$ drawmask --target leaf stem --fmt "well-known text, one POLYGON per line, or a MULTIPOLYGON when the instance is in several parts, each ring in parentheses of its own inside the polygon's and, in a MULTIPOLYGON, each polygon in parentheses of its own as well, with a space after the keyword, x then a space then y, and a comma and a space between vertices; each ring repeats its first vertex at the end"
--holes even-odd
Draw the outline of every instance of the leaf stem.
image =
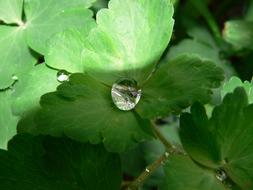
POLYGON ((184 152, 183 151, 178 149, 170 143, 158 129, 155 124, 154 121, 151 121, 151 126, 156 136, 165 147, 167 152, 171 154, 184 154, 184 152))
POLYGON ((130 183, 126 189, 127 190, 138 190, 139 188, 150 175, 158 168, 168 159, 169 155, 169 154, 170 153, 166 152, 154 162, 148 166, 146 167, 145 171, 142 172, 140 176, 136 178, 133 182, 130 183))
POLYGON ((199 1, 194 0, 190 0, 191 4, 195 7, 206 21, 216 38, 217 42, 220 43, 221 38, 222 38, 219 27, 214 17, 202 0, 197 0, 199 1))

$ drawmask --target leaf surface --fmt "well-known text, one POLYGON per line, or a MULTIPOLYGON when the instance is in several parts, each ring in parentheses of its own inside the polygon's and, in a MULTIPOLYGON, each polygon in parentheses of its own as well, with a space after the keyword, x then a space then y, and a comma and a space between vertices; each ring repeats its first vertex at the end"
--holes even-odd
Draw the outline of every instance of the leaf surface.
POLYGON ((26 38, 29 45, 32 48, 36 51, 42 54, 46 54, 47 42, 52 35, 70 28, 80 28, 85 27, 86 23, 93 22, 92 16, 92 12, 88 9, 95 0, 63 0, 59 1, 51 0, 24 0, 24 9, 26 16, 27 20, 26 25, 26 38))
POLYGON ((40 97, 44 94, 55 90, 58 85, 60 84, 57 80, 57 71, 55 71, 46 67, 45 64, 40 64, 35 66, 27 73, 25 73, 15 86, 15 91, 12 95, 13 100, 12 109, 14 114, 17 115, 22 116, 28 112, 38 109, 40 107, 39 104, 40 97))
POLYGON ((178 112, 192 104, 195 101, 208 102, 210 99, 212 93, 211 89, 218 87, 223 79, 223 74, 222 70, 209 61, 203 61, 195 56, 191 56, 183 55, 171 60, 166 64, 161 65, 158 69, 144 86, 142 89, 142 98, 136 108, 137 111, 142 117, 151 118, 162 116, 166 116, 170 112, 178 112))
POLYGON ((57 189, 66 190, 99 190, 103 189, 108 190, 119 190, 121 183, 121 166, 119 157, 117 154, 109 153, 104 149, 102 145, 92 145, 79 143, 66 138, 56 138, 41 136, 34 137, 26 134, 16 135, 8 144, 8 151, 0 150, 0 188, 3 190, 15 190, 22 187, 23 190, 32 190, 36 189, 45 190, 53 190, 57 189))
POLYGON ((19 117, 13 115, 11 108, 11 105, 12 101, 11 96, 13 92, 10 90, 6 91, 1 92, 0 90, 0 149, 6 149, 8 141, 16 134, 16 128, 19 117))
POLYGON ((200 189, 207 190, 224 190, 226 189, 224 185, 219 181, 217 180, 215 176, 215 172, 209 170, 201 167, 196 164, 189 158, 185 156, 173 156, 169 158, 164 167, 165 175, 164 182, 161 188, 161 190, 171 190, 169 189, 178 190, 202 190, 200 189))
POLYGON ((224 168, 231 179, 243 189, 253 189, 253 177, 252 166, 253 154, 252 150, 253 142, 253 123, 252 125, 253 108, 252 104, 248 105, 248 100, 245 91, 242 87, 238 87, 232 94, 227 94, 224 99, 222 104, 214 109, 211 119, 208 120, 204 117, 202 117, 204 113, 204 108, 196 104, 193 106, 191 114, 185 114, 181 116, 181 127, 180 134, 183 145, 187 152, 198 162, 206 166, 214 168, 224 168), (214 145, 216 146, 209 146, 214 145))
POLYGON ((22 16, 23 0, 0 0, 0 20, 1 20, 8 24, 14 23, 17 24, 22 25, 22 16))
POLYGON ((168 44, 170 40, 173 28, 174 20, 172 19, 173 13, 173 5, 166 0, 127 0, 110 0, 108 9, 103 9, 97 13, 96 21, 98 26, 95 29, 91 31, 84 49, 82 58, 85 69, 88 73, 105 82, 111 84, 120 78, 129 78, 134 79, 141 84, 148 77, 157 61, 158 61, 168 44))
POLYGON ((24 40, 24 35, 23 28, 21 27, 7 26, 1 25, 0 28, 0 50, 1 54, 0 59, 0 77, 1 75, 0 84, 0 89, 2 89, 10 86, 14 81, 11 77, 16 76, 19 78, 21 74, 21 72, 25 72, 31 68, 35 63, 35 59, 32 55, 24 40))
POLYGON ((43 133, 57 136, 66 135, 71 138, 84 142, 89 141, 96 144, 103 141, 107 149, 114 152, 122 152, 134 146, 139 142, 143 141, 150 138, 149 122, 140 118, 136 113, 131 111, 125 112, 120 110, 113 104, 110 93, 111 89, 90 77, 91 76, 80 74, 73 74, 70 79, 70 82, 63 84, 58 87, 58 91, 44 95, 41 100, 42 110, 37 115, 38 130, 43 133))
POLYGON ((253 21, 236 20, 226 21, 223 35, 224 39, 234 47, 234 49, 240 51, 238 50, 248 49, 253 50, 253 45, 252 47, 253 41, 253 21))

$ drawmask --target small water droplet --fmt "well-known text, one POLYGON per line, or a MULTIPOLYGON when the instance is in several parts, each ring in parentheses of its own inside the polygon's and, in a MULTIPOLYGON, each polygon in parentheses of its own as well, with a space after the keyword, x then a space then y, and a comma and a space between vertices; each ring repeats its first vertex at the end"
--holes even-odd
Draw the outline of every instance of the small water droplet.
POLYGON ((219 181, 223 182, 227 179, 227 175, 225 171, 220 169, 221 170, 217 170, 216 173, 216 177, 219 181))
POLYGON ((18 79, 19 78, 15 75, 13 75, 12 78, 12 80, 17 81, 18 79))
POLYGON ((150 171, 147 167, 145 170, 148 174, 150 171))
POLYGON ((169 155, 169 152, 165 152, 165 157, 169 157, 170 153, 169 155))
POLYGON ((70 76, 69 72, 68 72, 65 70, 60 70, 59 72, 58 70, 57 76, 57 80, 62 83, 66 81, 69 81, 69 76, 70 76))
POLYGON ((134 109, 141 97, 141 88, 140 90, 137 86, 137 82, 134 80, 124 79, 122 79, 113 84, 111 91, 111 93, 112 99, 117 108, 121 110, 126 111, 134 109))

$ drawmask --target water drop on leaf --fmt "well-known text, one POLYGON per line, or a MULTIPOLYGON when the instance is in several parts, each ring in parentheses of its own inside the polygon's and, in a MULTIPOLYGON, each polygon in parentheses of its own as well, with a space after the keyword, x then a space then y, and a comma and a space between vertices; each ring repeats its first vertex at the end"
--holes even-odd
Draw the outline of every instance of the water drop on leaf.
POLYGON ((219 181, 223 182, 227 179, 227 175, 225 171, 223 170, 217 170, 216 173, 216 177, 219 181))
POLYGON ((117 108, 121 110, 126 111, 134 109, 141 97, 141 88, 140 90, 137 86, 137 82, 134 80, 126 79, 122 79, 113 84, 111 91, 111 93, 112 99, 117 108))
POLYGON ((18 80, 18 77, 15 75, 13 75, 12 78, 15 82, 16 81, 18 80))
POLYGON ((66 81, 69 81, 69 74, 70 76, 69 72, 68 72, 65 70, 60 70, 59 72, 58 70, 57 76, 57 80, 62 83, 66 81))

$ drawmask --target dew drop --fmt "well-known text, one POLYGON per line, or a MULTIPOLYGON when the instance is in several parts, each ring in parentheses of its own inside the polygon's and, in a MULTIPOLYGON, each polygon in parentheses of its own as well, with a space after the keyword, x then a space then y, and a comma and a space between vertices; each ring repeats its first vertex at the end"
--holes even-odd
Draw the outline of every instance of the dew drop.
POLYGON ((13 75, 12 78, 12 80, 17 81, 18 79, 19 78, 15 75, 13 75))
POLYGON ((57 80, 62 83, 66 81, 69 81, 69 76, 70 74, 65 70, 60 70, 59 72, 58 70, 57 76, 57 80))
POLYGON ((227 175, 225 171, 223 170, 217 170, 216 173, 216 177, 219 181, 223 182, 227 179, 227 175))
POLYGON ((137 82, 134 80, 124 79, 122 79, 113 84, 111 91, 111 93, 112 99, 117 108, 121 110, 126 111, 134 109, 141 97, 141 88, 140 90, 137 86, 137 82))
POLYGON ((148 174, 150 171, 147 167, 145 170, 148 174))

